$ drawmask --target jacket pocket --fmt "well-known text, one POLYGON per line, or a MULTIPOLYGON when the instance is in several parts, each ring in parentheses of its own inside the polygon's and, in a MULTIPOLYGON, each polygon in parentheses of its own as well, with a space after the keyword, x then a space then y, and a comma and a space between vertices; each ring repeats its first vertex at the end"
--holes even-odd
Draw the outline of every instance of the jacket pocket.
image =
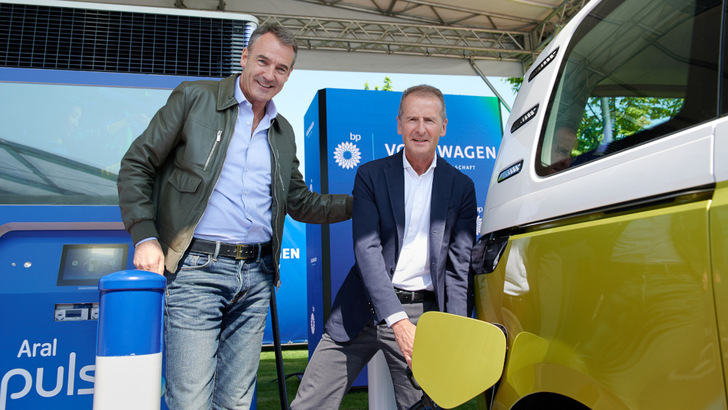
POLYGON ((201 177, 197 176, 176 168, 171 173, 168 182, 178 191, 184 193, 192 193, 196 191, 202 181, 201 177))
POLYGON ((192 118, 185 123, 183 134, 183 141, 178 148, 177 159, 187 166, 193 166, 199 169, 206 170, 211 161, 218 150, 221 142, 222 134, 221 128, 206 124, 196 119, 192 118))

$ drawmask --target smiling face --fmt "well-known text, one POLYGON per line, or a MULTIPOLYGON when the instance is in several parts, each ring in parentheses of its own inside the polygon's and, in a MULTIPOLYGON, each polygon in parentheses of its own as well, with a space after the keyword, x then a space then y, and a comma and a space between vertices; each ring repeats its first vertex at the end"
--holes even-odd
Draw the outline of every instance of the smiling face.
POLYGON ((402 104, 402 112, 397 119, 398 125, 398 133, 402 135, 405 148, 405 154, 408 161, 419 174, 425 172, 434 158, 439 139, 446 134, 447 119, 442 118, 442 107, 441 102, 435 95, 413 93, 406 96, 402 104))
POLYGON ((252 46, 244 49, 241 58, 241 63, 243 70, 240 80, 240 87, 247 100, 253 105, 253 111, 257 112, 264 109, 265 105, 269 101, 282 90, 283 86, 288 79, 293 68, 294 52, 292 47, 279 41, 275 34, 268 32, 259 37, 252 46))

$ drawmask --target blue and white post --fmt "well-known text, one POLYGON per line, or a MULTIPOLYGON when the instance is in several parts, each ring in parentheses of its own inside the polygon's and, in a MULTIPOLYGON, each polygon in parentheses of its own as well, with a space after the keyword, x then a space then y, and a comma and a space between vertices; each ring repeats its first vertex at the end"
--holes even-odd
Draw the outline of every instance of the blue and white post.
POLYGON ((149 410, 160 410, 162 391, 162 349, 163 297, 166 281, 164 276, 142 270, 127 270, 110 274, 101 278, 98 285, 100 293, 96 363, 93 405, 94 410, 122 409, 149 410))

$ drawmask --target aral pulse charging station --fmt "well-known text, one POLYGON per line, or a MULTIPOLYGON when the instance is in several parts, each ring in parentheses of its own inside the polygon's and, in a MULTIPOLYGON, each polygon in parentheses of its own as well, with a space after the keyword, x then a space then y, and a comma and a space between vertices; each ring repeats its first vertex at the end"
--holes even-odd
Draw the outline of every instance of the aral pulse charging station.
POLYGON ((0 68, 0 99, 10 102, 0 115, 0 249, 0 309, 9 314, 0 331, 0 409, 22 409, 37 408, 76 409, 91 408, 94 394, 97 325, 99 316, 99 279, 107 274, 132 268, 133 247, 121 221, 116 194, 116 176, 119 161, 130 141, 144 129, 148 120, 165 100, 172 86, 169 82, 165 89, 145 89, 167 78, 105 73, 85 73, 68 71, 0 68), (45 101, 50 107, 40 120, 33 109, 34 101, 45 101))
POLYGON ((0 0, 0 131, 0 309, 6 316, 0 328, 0 409, 92 409, 94 389, 97 324, 99 317, 99 278, 113 272, 131 268, 132 244, 121 223, 116 191, 116 177, 121 156, 167 98, 172 88, 182 81, 197 78, 219 78, 239 69, 239 56, 257 20, 244 14, 176 11, 172 14, 159 8, 44 0, 0 0))
MULTIPOLYGON (((0 0, 0 71, 0 303, 6 319, 0 327, 0 410, 41 408, 64 409, 91 409, 93 400, 99 293, 97 286, 99 278, 109 273, 132 268, 133 247, 121 223, 116 192, 116 177, 122 155, 179 82, 200 79, 218 79, 240 71, 240 55, 258 21, 246 14, 45 0, 0 0)), ((281 342, 305 343, 307 339, 304 226, 287 218, 281 260, 284 284, 277 293, 281 342)), ((266 326, 264 344, 273 343, 270 324, 266 326)))
MULTIPOLYGON (((319 91, 311 103, 304 119, 305 142, 306 179, 311 190, 322 193, 351 194, 357 167, 362 163, 394 154, 403 148, 402 137, 398 134, 396 118, 402 93, 381 91, 325 89, 319 91)), ((439 140, 438 154, 471 178, 475 184, 478 205, 484 204, 491 175, 502 134, 501 114, 498 99, 493 97, 445 95, 448 122, 446 135, 439 140)), ((354 261, 350 221, 327 225, 306 225, 309 355, 313 353, 324 331, 324 325, 336 294, 354 261)), ((366 385, 366 371, 355 381, 355 386, 366 385)), ((483 216, 482 208, 478 209, 478 227, 483 216)))

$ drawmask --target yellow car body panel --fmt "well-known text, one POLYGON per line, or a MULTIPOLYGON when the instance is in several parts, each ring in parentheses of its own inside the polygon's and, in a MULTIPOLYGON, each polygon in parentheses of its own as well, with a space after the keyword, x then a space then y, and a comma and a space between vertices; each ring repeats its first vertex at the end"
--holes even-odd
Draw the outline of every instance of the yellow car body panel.
MULTIPOLYGON (((711 279, 714 289, 718 331, 721 336, 720 343, 722 355, 722 364, 724 372, 728 372, 728 182, 722 182, 718 186, 711 205, 710 214, 711 250, 712 262, 711 279)), ((725 377, 726 383, 726 391, 728 391, 728 373, 725 377)))
MULTIPOLYGON (((478 318, 505 325, 508 334, 509 352, 499 392, 497 408, 510 408, 520 398, 536 392, 554 392, 573 398, 593 409, 642 408, 678 409, 697 408, 724 408, 724 388, 711 273, 709 222, 710 199, 701 201, 543 229, 511 237, 496 270, 492 273, 476 276, 476 310, 478 318)), ((720 210, 713 211, 728 218, 727 200, 720 210)))

